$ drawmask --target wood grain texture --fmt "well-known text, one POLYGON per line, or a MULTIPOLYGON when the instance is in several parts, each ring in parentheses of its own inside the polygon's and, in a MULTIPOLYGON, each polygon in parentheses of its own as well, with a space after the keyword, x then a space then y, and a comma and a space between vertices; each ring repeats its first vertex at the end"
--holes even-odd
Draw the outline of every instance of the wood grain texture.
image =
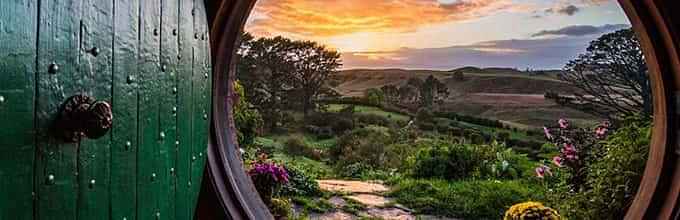
MULTIPOLYGON (((75 93, 86 94, 100 101, 111 103, 112 67, 113 17, 113 0, 81 0, 82 7, 81 11, 80 32, 77 72, 64 74, 80 82, 74 93, 66 94, 66 96, 75 95, 75 93)), ((77 219, 99 219, 110 215, 109 198, 109 173, 111 138, 110 134, 101 138, 95 139, 84 138, 80 142, 77 154, 78 189, 77 202, 77 219)))
POLYGON ((193 107, 192 79, 193 73, 193 49, 195 42, 193 31, 194 21, 192 14, 193 5, 194 0, 179 0, 180 5, 179 12, 178 32, 179 46, 179 59, 177 67, 178 72, 177 77, 177 139, 179 144, 177 148, 176 173, 177 179, 176 208, 175 210, 177 219, 190 219, 192 216, 192 209, 196 205, 189 200, 191 183, 191 161, 193 141, 192 135, 193 107))
POLYGON ((38 199, 36 205, 38 219, 77 219, 78 173, 78 160, 79 144, 64 143, 52 135, 50 130, 51 124, 61 105, 67 98, 81 91, 84 86, 84 81, 74 80, 75 76, 79 74, 78 65, 80 61, 81 22, 82 1, 76 0, 40 0, 40 7, 37 54, 37 100, 36 113, 37 127, 36 131, 37 139, 36 173, 37 195, 38 199), (53 73, 49 71, 51 65, 59 66, 59 70, 53 73))
POLYGON ((160 218, 161 214, 159 208, 162 197, 160 193, 161 184, 159 176, 163 162, 160 157, 161 138, 166 138, 165 134, 161 132, 159 125, 160 113, 160 98, 162 94, 160 82, 162 78, 160 62, 160 6, 160 0, 145 0, 141 2, 140 20, 140 33, 139 68, 140 72, 138 112, 139 131, 138 136, 139 147, 138 151, 137 188, 137 219, 160 218))
POLYGON ((33 219, 33 184, 35 147, 34 142, 34 128, 35 68, 37 20, 37 0, 24 0, 20 1, 0 1, 0 19, 3 29, 0 33, 0 195, 11 200, 5 199, 0 200, 0 219, 33 219))
POLYGON ((136 219, 137 193, 137 154, 139 147, 137 139, 138 123, 137 124, 138 102, 139 68, 138 64, 139 34, 139 0, 116 0, 114 9, 115 13, 114 20, 115 32, 113 46, 113 72, 112 105, 114 117, 114 122, 111 132, 112 138, 110 171, 111 175, 110 193, 111 207, 111 219, 126 219, 131 220, 136 219))

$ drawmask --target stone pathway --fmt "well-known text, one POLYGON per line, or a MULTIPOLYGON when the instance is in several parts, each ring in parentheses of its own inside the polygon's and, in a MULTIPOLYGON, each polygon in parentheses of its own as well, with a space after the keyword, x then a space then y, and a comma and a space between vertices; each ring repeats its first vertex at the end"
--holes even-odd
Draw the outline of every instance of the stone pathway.
MULTIPOLYGON (((355 220, 364 217, 370 217, 378 219, 391 220, 415 220, 416 216, 407 208, 397 203, 393 199, 383 196, 390 188, 379 182, 350 181, 340 180, 318 180, 320 188, 325 191, 335 192, 339 195, 328 198, 328 202, 336 208, 331 211, 326 213, 313 213, 308 216, 313 220, 355 220), (348 212, 348 207, 353 203, 357 203, 364 207, 360 211, 352 212, 348 212)), ((418 216, 418 219, 454 220, 456 219, 433 217, 435 216, 418 216)))

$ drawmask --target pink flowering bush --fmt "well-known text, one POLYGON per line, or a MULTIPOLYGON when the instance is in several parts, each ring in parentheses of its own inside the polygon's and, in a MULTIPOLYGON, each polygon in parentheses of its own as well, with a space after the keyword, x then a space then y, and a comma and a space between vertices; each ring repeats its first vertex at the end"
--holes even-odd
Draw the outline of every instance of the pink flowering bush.
MULTIPOLYGON (((568 184, 574 187, 578 187, 583 185, 587 172, 586 168, 589 162, 595 160, 601 156, 602 151, 600 142, 607 137, 609 131, 611 126, 609 122, 603 122, 594 129, 580 128, 574 126, 566 119, 563 118, 558 120, 556 125, 552 126, 547 126, 543 128, 546 139, 559 148, 559 154, 552 158, 551 162, 554 167, 558 168, 562 172, 566 172, 568 179, 568 184)), ((535 169, 537 177, 543 178, 547 175, 552 176, 551 168, 545 165, 541 165, 535 169)))
POLYGON ((289 177, 287 170, 282 166, 278 165, 271 161, 267 160, 266 155, 262 154, 259 159, 252 164, 248 172, 255 185, 258 192, 265 203, 269 204, 271 203, 272 195, 275 189, 276 188, 288 183, 289 177))
POLYGON ((544 128, 547 139, 558 148, 559 154, 535 168, 536 174, 546 188, 546 203, 559 210, 560 214, 570 219, 596 219, 609 220, 622 219, 633 199, 641 180, 648 153, 651 130, 651 122, 649 118, 643 117, 631 117, 618 122, 615 130, 609 122, 604 122, 591 129, 577 128, 572 125, 566 120, 561 120, 554 126, 544 128))

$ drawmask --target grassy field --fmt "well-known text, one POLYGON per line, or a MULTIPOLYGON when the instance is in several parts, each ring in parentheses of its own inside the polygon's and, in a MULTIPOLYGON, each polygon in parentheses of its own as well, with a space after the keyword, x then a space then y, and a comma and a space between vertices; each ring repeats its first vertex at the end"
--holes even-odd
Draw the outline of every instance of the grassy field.
MULTIPOLYGON (((390 118, 393 120, 400 121, 407 121, 409 120, 409 116, 397 113, 392 112, 388 112, 376 107, 365 106, 361 106, 357 105, 354 109, 355 113, 361 113, 378 115, 390 118)), ((338 112, 342 109, 346 107, 348 105, 342 104, 330 104, 328 110, 332 112, 338 112)))

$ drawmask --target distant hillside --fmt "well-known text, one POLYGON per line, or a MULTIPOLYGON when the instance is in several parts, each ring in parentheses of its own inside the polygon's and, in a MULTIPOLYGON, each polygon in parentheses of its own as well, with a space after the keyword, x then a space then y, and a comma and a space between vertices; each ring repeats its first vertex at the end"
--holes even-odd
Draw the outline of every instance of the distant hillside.
POLYGON ((532 94, 543 94, 547 91, 554 91, 566 93, 574 93, 574 88, 563 82, 557 79, 557 72, 553 71, 546 71, 545 73, 537 75, 533 72, 525 72, 509 68, 490 68, 465 67, 448 71, 424 70, 384 69, 365 69, 345 70, 340 72, 334 79, 337 85, 336 89, 342 94, 346 96, 361 96, 367 88, 378 88, 385 85, 394 84, 399 85, 405 83, 409 78, 414 77, 425 78, 431 75, 439 79, 447 84, 452 92, 456 94, 473 93, 483 92, 488 93, 509 93, 532 94), (464 75, 464 81, 458 81, 451 77, 455 72, 462 72, 464 75))
POLYGON ((409 78, 414 77, 425 78, 432 75, 446 84, 451 94, 445 101, 444 105, 440 106, 440 110, 457 112, 461 114, 472 115, 501 120, 519 127, 537 127, 552 123, 558 118, 563 117, 571 118, 575 122, 581 124, 590 124, 599 119, 588 114, 560 106, 550 100, 544 99, 543 94, 548 91, 569 94, 579 91, 567 83, 558 79, 559 70, 554 70, 535 72, 528 72, 507 68, 488 68, 465 67, 448 71, 390 69, 359 69, 342 71, 333 79, 336 91, 340 92, 343 96, 362 96, 365 90, 391 84, 398 85, 405 84, 409 78), (452 77, 457 72, 462 72, 464 76, 462 80, 452 77))

